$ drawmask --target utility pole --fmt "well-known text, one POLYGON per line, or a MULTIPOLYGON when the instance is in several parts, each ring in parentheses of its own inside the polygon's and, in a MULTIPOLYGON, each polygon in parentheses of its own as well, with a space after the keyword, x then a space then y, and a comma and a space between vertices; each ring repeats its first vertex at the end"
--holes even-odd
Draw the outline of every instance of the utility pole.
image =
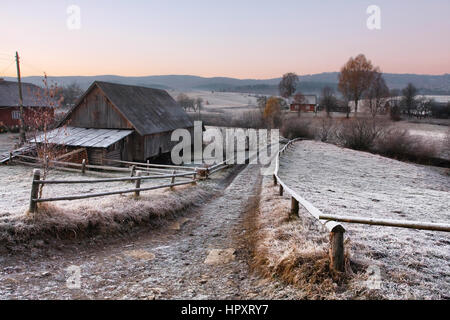
POLYGON ((16 56, 17 76, 18 80, 19 96, 19 114, 20 112, 19 129, 20 131, 19 142, 21 146, 26 142, 25 132, 24 123, 24 113, 23 102, 22 87, 21 83, 20 66, 19 57, 18 52, 16 52, 16 56))

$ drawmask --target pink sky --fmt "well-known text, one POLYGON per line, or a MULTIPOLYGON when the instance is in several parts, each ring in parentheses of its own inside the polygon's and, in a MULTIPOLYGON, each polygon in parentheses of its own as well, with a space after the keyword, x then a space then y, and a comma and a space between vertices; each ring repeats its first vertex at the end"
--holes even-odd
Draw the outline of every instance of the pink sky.
POLYGON ((450 73, 450 0, 421 1, 417 0, 376 1, 381 10, 381 30, 369 31, 366 26, 367 8, 372 2, 360 0, 336 1, 327 0, 319 1, 204 1, 200 0, 184 1, 113 1, 63 0, 9 2, 1 5, 0 16, 1 37, 0 58, 0 76, 16 76, 15 68, 11 63, 16 49, 22 57, 22 75, 40 75, 45 71, 51 76, 115 74, 129 76, 168 74, 189 74, 205 76, 224 76, 242 78, 273 78, 290 71, 303 74, 337 71, 352 56, 363 53, 385 72, 398 73, 441 74, 450 73), (77 4, 81 10, 81 30, 69 30, 66 25, 68 15, 66 11, 69 4, 77 4))

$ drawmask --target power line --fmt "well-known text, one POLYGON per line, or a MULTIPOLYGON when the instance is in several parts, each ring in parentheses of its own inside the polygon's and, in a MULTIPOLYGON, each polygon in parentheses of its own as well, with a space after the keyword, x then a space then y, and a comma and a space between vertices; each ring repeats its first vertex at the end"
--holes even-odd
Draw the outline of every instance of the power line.
MULTIPOLYGON (((5 69, 0 72, 0 74, 2 74, 8 70, 11 66, 11 65, 15 63, 15 59, 13 56, 13 55, 0 52, 0 61, 5 61, 10 62, 11 60, 11 64, 6 67, 5 69), (6 57, 2 57, 3 54, 6 57), (10 58, 6 58, 7 55, 10 58)), ((42 69, 35 66, 34 65, 27 62, 24 62, 24 59, 21 57, 20 61, 22 62, 20 63, 26 67, 26 69, 31 69, 35 72, 38 72, 39 75, 46 74, 45 70, 42 69)))
POLYGON ((45 74, 46 72, 42 69, 32 65, 27 62, 26 61, 25 63, 23 58, 21 58, 21 63, 27 67, 39 72, 41 74, 45 74))
POLYGON ((15 62, 14 59, 6 68, 0 71, 0 75, 2 74, 6 74, 6 70, 7 72, 8 70, 15 62))

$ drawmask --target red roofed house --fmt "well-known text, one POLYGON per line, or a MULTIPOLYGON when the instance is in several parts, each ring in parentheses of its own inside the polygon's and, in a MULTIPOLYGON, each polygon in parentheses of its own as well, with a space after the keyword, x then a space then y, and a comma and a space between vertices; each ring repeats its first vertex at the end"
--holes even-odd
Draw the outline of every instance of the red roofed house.
POLYGON ((314 112, 316 111, 317 103, 317 96, 315 95, 305 95, 302 97, 304 97, 303 101, 301 103, 295 102, 291 103, 290 107, 290 111, 293 112, 298 112, 299 110, 302 112, 314 112))
MULTIPOLYGON (((9 128, 19 126, 20 116, 18 82, 6 81, 0 78, 0 125, 9 128)), ((54 109, 51 107, 42 105, 41 98, 43 89, 35 85, 28 83, 22 83, 22 89, 24 112, 24 118, 27 119, 33 117, 37 112, 42 111, 50 112, 51 116, 54 117, 54 109)))

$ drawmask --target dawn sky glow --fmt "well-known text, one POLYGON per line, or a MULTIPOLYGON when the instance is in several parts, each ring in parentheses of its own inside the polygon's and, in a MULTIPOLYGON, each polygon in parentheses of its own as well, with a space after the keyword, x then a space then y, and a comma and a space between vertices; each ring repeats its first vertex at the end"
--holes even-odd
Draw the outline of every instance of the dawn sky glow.
POLYGON ((128 76, 175 74, 189 74, 209 77, 220 76, 243 78, 274 78, 290 71, 303 74, 338 71, 350 56, 363 53, 385 72, 400 73, 441 74, 450 73, 450 0, 400 0, 392 1, 378 0, 264 1, 258 0, 230 1, 177 1, 173 0, 157 1, 56 0, 34 1, 3 1, 0 5, 0 26, 2 30, 0 53, 0 76, 15 76, 15 66, 10 64, 17 49, 23 60, 23 76, 42 75, 43 71, 52 76, 114 74, 128 76), (381 30, 370 30, 365 26, 368 15, 365 11, 369 5, 378 5, 381 9, 381 30), (68 17, 66 10, 69 5, 78 5, 81 10, 81 29, 69 30, 66 24, 68 17))

